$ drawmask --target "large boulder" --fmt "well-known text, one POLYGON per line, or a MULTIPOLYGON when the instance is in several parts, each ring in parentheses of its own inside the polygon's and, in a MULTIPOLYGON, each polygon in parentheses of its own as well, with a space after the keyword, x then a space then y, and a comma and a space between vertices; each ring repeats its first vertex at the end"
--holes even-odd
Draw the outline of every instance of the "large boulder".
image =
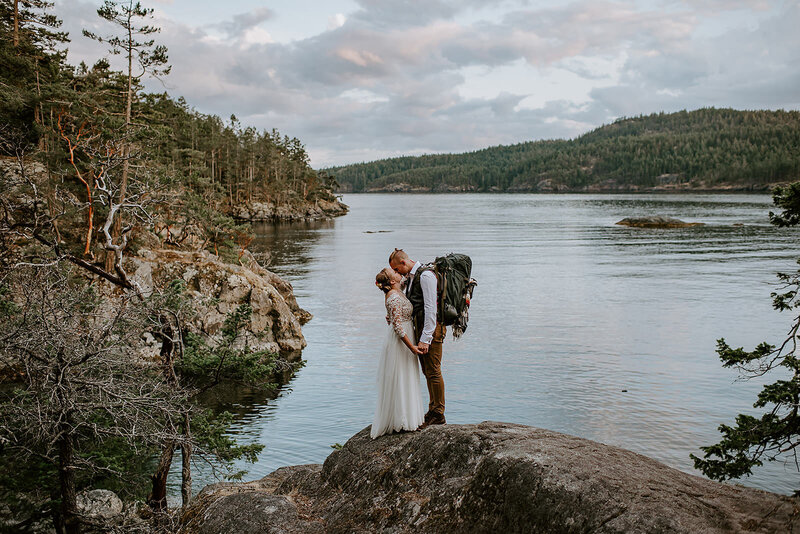
MULTIPOLYGON (((157 288, 166 287, 172 280, 181 279, 186 283, 188 295, 195 300, 198 313, 191 326, 194 330, 207 335, 212 342, 219 336, 226 316, 243 304, 249 304, 252 309, 250 323, 241 341, 254 350, 266 350, 284 355, 290 360, 299 359, 300 352, 306 345, 300 326, 310 318, 310 314, 299 307, 294 296, 291 284, 270 271, 262 267, 250 255, 244 255, 241 262, 237 264, 223 262, 220 258, 206 251, 184 251, 161 249, 141 249, 138 256, 129 259, 129 270, 132 274, 131 278, 146 296, 157 288)), ((152 350, 157 351, 158 344, 154 344, 152 350)))
POLYGON ((486 422, 475 425, 433 426, 419 432, 388 435, 375 440, 369 438, 369 426, 351 438, 341 450, 334 451, 323 464, 281 468, 261 480, 243 484, 222 483, 206 487, 183 515, 182 534, 281 532, 359 533, 386 532, 401 533, 536 532, 591 533, 668 532, 672 533, 791 532, 800 528, 797 499, 735 485, 721 484, 676 470, 631 451, 555 432, 515 424, 486 422))
POLYGON ((82 492, 77 495, 76 502, 79 513, 85 518, 96 521, 108 521, 120 518, 123 513, 123 503, 115 493, 109 490, 101 489, 95 489, 82 492))

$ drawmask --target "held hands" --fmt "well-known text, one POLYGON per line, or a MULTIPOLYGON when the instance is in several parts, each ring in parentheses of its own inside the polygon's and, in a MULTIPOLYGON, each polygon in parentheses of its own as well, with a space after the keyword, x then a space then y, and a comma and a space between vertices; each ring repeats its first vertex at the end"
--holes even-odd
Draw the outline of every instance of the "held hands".
POLYGON ((423 354, 417 346, 412 343, 408 337, 404 335, 402 339, 411 352, 415 354, 415 355, 419 355, 423 354))
POLYGON ((429 344, 421 342, 417 345, 418 354, 427 354, 429 348, 429 344))

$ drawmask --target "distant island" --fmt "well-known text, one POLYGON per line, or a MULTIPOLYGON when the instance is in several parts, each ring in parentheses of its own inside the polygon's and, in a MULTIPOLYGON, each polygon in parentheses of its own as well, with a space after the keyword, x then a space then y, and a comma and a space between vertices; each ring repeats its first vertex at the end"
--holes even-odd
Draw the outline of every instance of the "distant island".
POLYGON ((338 180, 340 193, 361 192, 533 192, 547 193, 592 192, 708 191, 769 191, 773 185, 800 179, 800 111, 742 111, 731 109, 704 108, 696 110, 621 118, 572 140, 540 140, 505 146, 498 146, 467 153, 401 157, 323 169, 338 180))

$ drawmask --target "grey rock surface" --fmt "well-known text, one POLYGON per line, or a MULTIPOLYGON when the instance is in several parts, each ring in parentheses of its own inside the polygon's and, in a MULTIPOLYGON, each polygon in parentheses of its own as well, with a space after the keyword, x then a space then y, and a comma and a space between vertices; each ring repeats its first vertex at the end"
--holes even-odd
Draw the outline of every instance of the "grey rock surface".
MULTIPOLYGON (((219 335, 227 314, 243 304, 249 304, 252 309, 250 324, 241 340, 254 350, 266 350, 284 355, 290 361, 300 358, 300 351, 307 345, 301 330, 301 324, 310 320, 310 314, 299 307, 294 296, 291 284, 258 264, 252 256, 244 253, 239 264, 222 262, 217 256, 206 251, 182 251, 166 249, 140 249, 139 255, 129 259, 131 278, 146 295, 156 288, 165 287, 173 280, 182 279, 186 283, 188 295, 197 301, 198 314, 191 327, 208 336, 212 342, 219 335)), ((150 350, 157 354, 158 344, 154 344, 150 350)))
POLYGON ((653 459, 616 447, 550 431, 508 423, 486 422, 474 425, 433 426, 419 432, 396 434, 369 439, 369 426, 351 438, 341 450, 334 451, 323 464, 282 468, 258 481, 242 484, 218 484, 205 488, 184 515, 181 533, 279 532, 370 533, 374 532, 465 533, 492 532, 627 533, 632 532, 673 533, 753 533, 798 532, 800 506, 796 499, 740 486, 717 483, 667 467, 653 459))
POLYGON ((123 512, 123 503, 115 493, 109 490, 101 489, 96 489, 85 491, 78 494, 76 500, 78 511, 85 517, 90 519, 109 520, 120 517, 123 512))

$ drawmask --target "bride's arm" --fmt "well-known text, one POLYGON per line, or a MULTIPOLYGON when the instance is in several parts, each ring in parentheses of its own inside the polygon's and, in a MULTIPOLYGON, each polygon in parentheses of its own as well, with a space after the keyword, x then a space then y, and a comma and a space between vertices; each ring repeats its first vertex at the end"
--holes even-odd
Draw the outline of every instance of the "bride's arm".
POLYGON ((406 334, 403 334, 402 340, 412 353, 419 355, 421 353, 417 346, 412 343, 406 334))
POLYGON ((393 295, 389 295, 386 300, 387 316, 391 325, 395 332, 401 339, 406 346, 415 354, 421 354, 416 346, 416 345, 411 342, 404 330, 400 316, 400 307, 402 303, 402 299, 398 298, 393 295))

